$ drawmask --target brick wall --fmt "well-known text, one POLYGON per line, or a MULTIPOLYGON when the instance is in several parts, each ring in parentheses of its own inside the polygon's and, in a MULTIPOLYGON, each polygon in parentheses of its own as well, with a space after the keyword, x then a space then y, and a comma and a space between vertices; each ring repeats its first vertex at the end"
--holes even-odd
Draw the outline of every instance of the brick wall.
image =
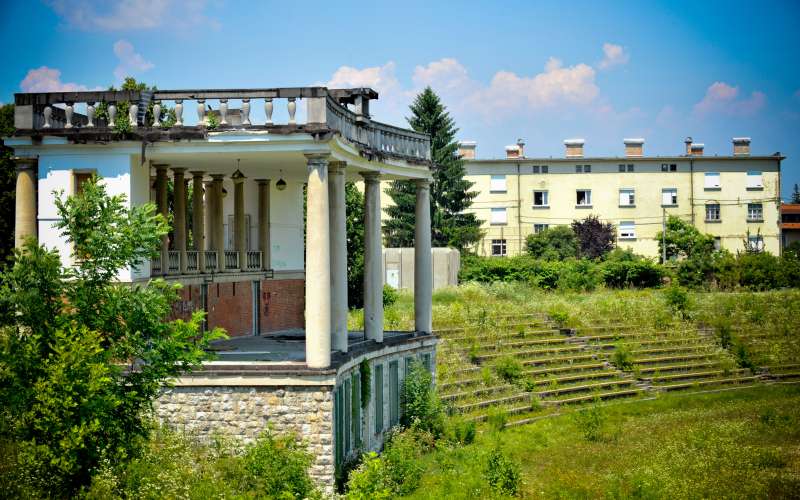
MULTIPOLYGON (((261 333, 304 327, 304 279, 288 279, 286 280, 262 280, 260 285, 259 308, 261 333)), ((218 327, 224 328, 230 336, 252 335, 252 281, 241 281, 230 283, 208 283, 208 323, 211 328, 218 327)), ((185 285, 178 293, 179 298, 173 305, 168 320, 182 319, 188 321, 193 311, 202 309, 201 285, 185 285)))

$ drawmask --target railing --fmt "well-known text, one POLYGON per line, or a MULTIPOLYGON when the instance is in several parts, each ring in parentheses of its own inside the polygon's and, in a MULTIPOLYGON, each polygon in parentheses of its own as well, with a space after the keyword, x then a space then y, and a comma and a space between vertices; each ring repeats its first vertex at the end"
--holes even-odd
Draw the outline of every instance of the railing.
POLYGON ((194 272, 198 272, 199 268, 198 258, 200 252, 196 251, 189 250, 185 252, 187 262, 186 263, 186 271, 194 273, 194 272))
POLYGON ((248 251, 246 257, 246 270, 257 270, 261 269, 262 265, 262 251, 248 251))
POLYGON ((217 251, 205 251, 205 272, 217 272, 218 270, 217 251))
POLYGON ((168 268, 167 270, 168 274, 175 274, 180 272, 180 251, 168 251, 168 268))
POLYGON ((240 269, 239 262, 239 251, 227 251, 227 249, 224 253, 224 263, 226 271, 231 270, 236 270, 240 269))
MULTIPOLYGON (((111 91, 24 93, 15 95, 15 123, 18 135, 31 135, 31 131, 46 132, 50 135, 82 133, 136 133, 140 127, 147 131, 160 130, 179 133, 187 129, 201 136, 209 129, 270 129, 283 127, 288 131, 335 131, 349 141, 380 155, 426 161, 430 161, 430 139, 427 135, 371 120, 368 111, 369 100, 377 98, 377 93, 369 89, 328 89, 324 87, 299 87, 295 88, 208 90, 111 91), (304 125, 298 123, 296 101, 306 99, 307 119, 304 125), (264 122, 256 123, 251 117, 251 109, 256 105, 263 106, 264 122), (274 110, 285 106, 286 123, 276 123, 274 110), (188 124, 191 108, 196 116, 196 124, 188 124), (84 114, 75 111, 76 103, 85 108, 84 114), (172 109, 168 114, 163 111, 171 105, 172 109), (348 104, 354 105, 355 111, 347 108, 348 104), (215 100, 217 109, 211 109, 215 100)), ((148 140, 158 140, 149 133, 148 140)))
POLYGON ((154 257, 151 260, 151 274, 154 275, 162 274, 161 256, 159 255, 154 257))

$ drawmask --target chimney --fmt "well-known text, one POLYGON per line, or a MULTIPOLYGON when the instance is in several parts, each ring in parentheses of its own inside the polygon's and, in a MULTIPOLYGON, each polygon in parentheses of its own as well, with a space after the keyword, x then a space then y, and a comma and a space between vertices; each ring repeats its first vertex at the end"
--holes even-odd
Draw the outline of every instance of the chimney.
POLYGON ((704 144, 700 143, 693 143, 691 146, 690 151, 690 155, 693 156, 703 156, 704 148, 704 144))
POLYGON ((736 137, 732 139, 733 145, 733 156, 750 156, 750 147, 751 139, 748 137, 736 137))
POLYGON ((685 153, 686 155, 690 155, 692 154, 691 150, 691 146, 693 141, 692 137, 688 136, 684 141, 685 145, 685 153))
POLYGON ((505 147, 506 159, 513 159, 522 158, 522 152, 520 147, 517 143, 513 145, 509 145, 505 147))
POLYGON ((458 155, 462 158, 466 160, 475 159, 477 142, 473 141, 460 141, 458 144, 458 155))
POLYGON ((643 157, 643 146, 644 142, 645 142, 643 138, 624 138, 625 152, 625 157, 643 157))
POLYGON ((518 153, 520 158, 524 158, 524 148, 525 144, 524 139, 520 138, 517 139, 518 153))
POLYGON ((584 139, 576 138, 578 139, 568 139, 564 141, 565 149, 565 156, 568 158, 582 158, 584 154, 583 149, 585 143, 584 139))

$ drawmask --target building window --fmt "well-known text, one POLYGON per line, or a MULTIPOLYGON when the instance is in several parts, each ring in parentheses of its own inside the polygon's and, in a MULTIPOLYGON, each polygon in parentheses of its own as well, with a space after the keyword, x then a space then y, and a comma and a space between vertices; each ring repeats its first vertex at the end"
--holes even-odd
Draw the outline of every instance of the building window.
POLYGON ((662 163, 661 168, 662 172, 676 172, 677 170, 677 166, 676 164, 672 164, 662 163))
POLYGON ((383 387, 383 364, 376 364, 374 369, 375 373, 374 379, 375 389, 374 387, 375 401, 375 433, 381 433, 384 429, 384 410, 383 387))
POLYGON ((576 190, 576 205, 583 207, 592 206, 591 190, 576 190))
POLYGON ((583 169, 583 165, 576 165, 575 168, 575 172, 578 173, 582 173, 583 169))
POLYGON ((576 165, 575 168, 576 173, 591 173, 591 165, 576 165))
POLYGON ((619 238, 622 240, 630 240, 636 238, 635 227, 635 222, 631 221, 622 221, 619 225, 619 238))
POLYGON ((759 234, 757 235, 748 235, 748 250, 753 251, 760 252, 764 250, 764 244, 763 237, 759 234))
POLYGON ((762 203, 749 203, 747 206, 747 220, 751 222, 763 222, 763 207, 762 203))
POLYGON ((399 363, 397 359, 389 362, 389 424, 391 428, 399 423, 400 384, 399 379, 399 363))
POLYGON ((361 448, 362 437, 361 434, 361 386, 360 373, 357 372, 352 375, 352 417, 351 421, 352 425, 352 432, 354 443, 353 449, 357 450, 361 448))
POLYGON ((533 192, 533 207, 545 207, 549 206, 549 198, 547 190, 538 190, 533 192))
POLYGON ((706 222, 717 222, 721 220, 720 205, 716 203, 706 204, 706 216, 705 218, 706 222))
POLYGON ((635 194, 634 189, 620 189, 619 194, 619 207, 635 207, 635 194))
POLYGON ((549 170, 549 167, 546 165, 542 165, 541 168, 541 173, 543 174, 547 174, 549 170))
POLYGON ((677 206, 678 204, 677 192, 677 188, 663 188, 662 191, 662 206, 677 206))
POLYGON ((506 175, 491 175, 490 182, 490 192, 497 193, 504 193, 507 191, 506 180, 506 175))
POLYGON ((634 165, 632 164, 620 164, 618 165, 619 169, 619 172, 634 172, 634 165))
POLYGON ((79 173, 74 173, 74 194, 78 195, 83 193, 83 188, 86 183, 91 179, 94 173, 81 172, 79 173))
POLYGON ((706 172, 705 175, 705 180, 704 189, 720 189, 721 185, 720 180, 720 172, 706 172))
POLYGON ((335 391, 334 403, 335 439, 334 445, 335 449, 335 457, 337 464, 342 464, 344 457, 344 430, 343 391, 343 386, 338 386, 335 391))
POLYGON ((492 256, 507 256, 506 239, 492 239, 491 242, 491 252, 492 256))
POLYGON ((507 213, 506 208, 491 208, 491 214, 490 223, 494 225, 502 225, 507 224, 507 213))
POLYGON ((351 380, 347 378, 344 383, 344 403, 343 414, 344 420, 343 424, 344 428, 344 456, 348 456, 352 449, 351 437, 352 423, 352 395, 351 380))
POLYGON ((762 174, 760 171, 747 171, 747 183, 746 188, 749 190, 758 190, 763 189, 762 174))
POLYGON ((714 243, 713 241, 714 249, 715 251, 719 251, 722 250, 721 237, 714 237, 714 243))
POLYGON ((542 232, 547 229, 548 229, 549 225, 547 224, 538 224, 534 223, 533 228, 534 234, 538 234, 542 232))

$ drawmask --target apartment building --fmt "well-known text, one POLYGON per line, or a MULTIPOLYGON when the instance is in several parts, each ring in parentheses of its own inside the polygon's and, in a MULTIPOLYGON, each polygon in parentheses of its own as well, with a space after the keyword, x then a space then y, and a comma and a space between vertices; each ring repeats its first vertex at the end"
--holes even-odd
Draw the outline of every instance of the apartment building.
POLYGON ((664 216, 674 215, 694 224, 701 232, 713 235, 717 246, 733 252, 744 249, 746 241, 777 255, 781 248, 780 205, 780 168, 783 157, 778 153, 768 156, 750 155, 750 138, 741 137, 732 139, 732 152, 728 155, 704 155, 704 146, 687 137, 682 154, 671 156, 644 156, 644 138, 624 139, 624 154, 617 157, 585 157, 583 139, 564 140, 564 158, 536 158, 524 156, 524 142, 506 147, 506 156, 500 159, 480 159, 476 157, 477 143, 460 142, 460 153, 466 161, 467 178, 475 183, 473 189, 479 192, 471 209, 483 220, 484 237, 475 250, 480 254, 488 256, 508 256, 524 253, 526 236, 557 225, 568 225, 574 220, 593 215, 616 226, 618 246, 651 257, 658 257, 657 233, 661 230, 664 216))

